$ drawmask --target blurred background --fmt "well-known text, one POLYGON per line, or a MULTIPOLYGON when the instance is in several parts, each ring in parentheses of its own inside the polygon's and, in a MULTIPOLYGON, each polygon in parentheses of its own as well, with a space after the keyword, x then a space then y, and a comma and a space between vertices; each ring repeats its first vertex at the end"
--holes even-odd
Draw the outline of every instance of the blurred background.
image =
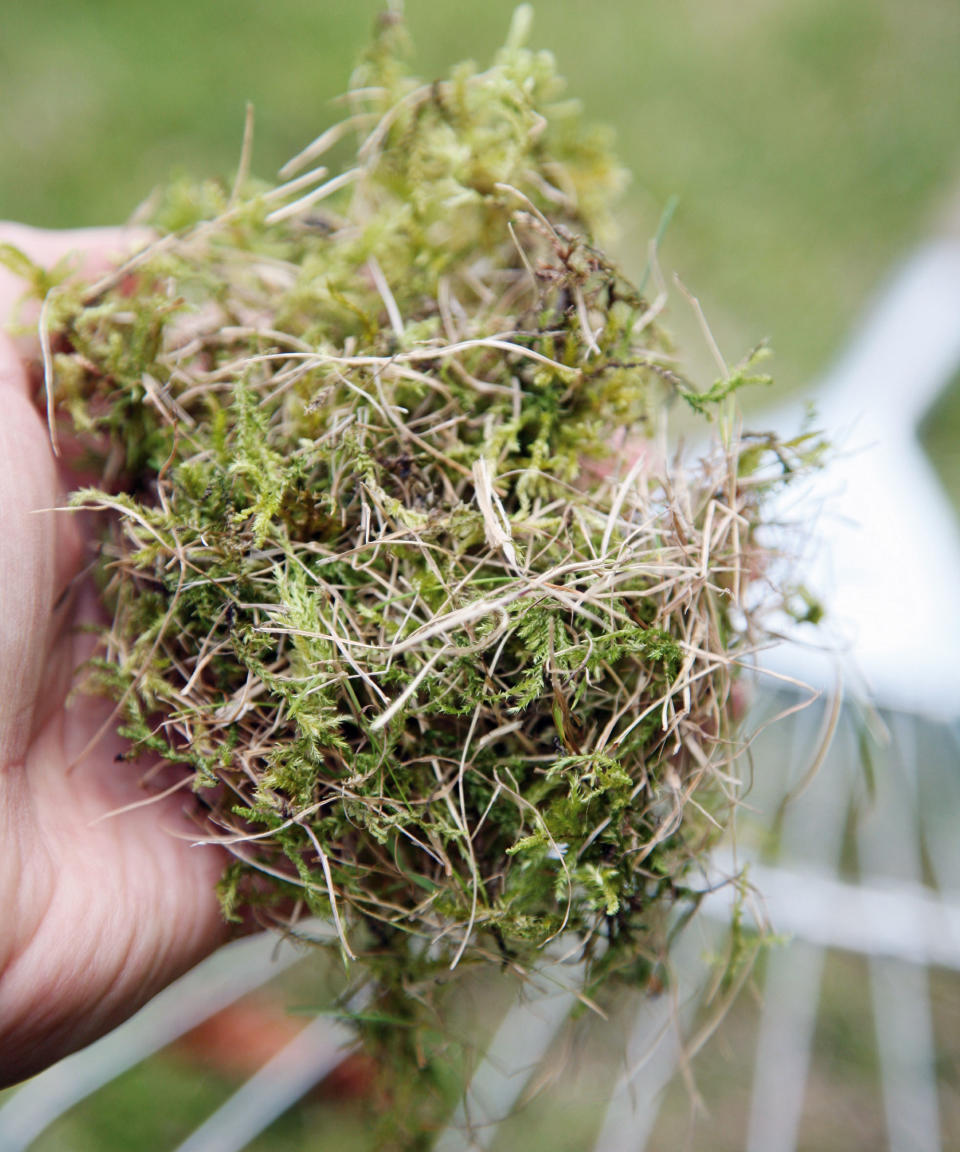
MULTIPOLYGON (((827 365, 866 299, 898 258, 952 215, 960 198, 960 7, 951 0, 843 0, 772 0, 734 4, 705 0, 594 0, 589 5, 539 0, 533 42, 552 50, 591 119, 613 125, 632 180, 623 213, 625 261, 637 269, 671 195, 680 201, 663 247, 663 260, 700 298, 730 357, 764 337, 771 338, 783 387, 798 387, 827 365)), ((0 216, 52 227, 121 222, 172 171, 218 176, 235 170, 247 100, 256 108, 255 171, 266 178, 339 114, 328 102, 343 90, 380 5, 379 0, 294 0, 135 4, 112 0, 36 0, 5 4, 0 49, 0 216)), ((428 79, 464 56, 485 62, 505 37, 513 0, 406 0, 418 68, 428 79)))
MULTIPOLYGON (((911 252, 931 238, 960 238, 960 5, 954 0, 742 0, 737 4, 705 0, 593 0, 588 5, 538 0, 533 44, 552 49, 589 119, 613 125, 632 181, 625 196, 619 253, 628 270, 638 272, 671 197, 679 200, 661 248, 661 264, 696 294, 729 361, 769 338, 778 392, 747 400, 756 407, 808 391, 836 359, 863 311, 911 252)), ((0 217, 50 227, 118 223, 171 174, 230 176, 237 165, 247 100, 257 111, 253 171, 266 178, 340 114, 329 101, 343 91, 381 0, 166 1, 156 5, 117 0, 15 0, 4 5, 0 52, 0 217)), ((823 1150, 910 1146, 893 1140, 863 955, 832 950, 822 972, 808 1085, 803 1100, 796 1147, 823 1150)), ((70 1110, 36 1148, 172 1150, 235 1088, 244 1072, 199 1042, 155 1056, 70 1110)), ((762 968, 702 1056, 697 1077, 711 1118, 693 1129, 691 1148, 745 1148, 765 972, 762 968)), ((417 70, 429 80, 464 56, 486 62, 506 35, 513 0, 406 0, 417 70)), ((960 1147, 960 983, 943 966, 930 974, 941 1147, 960 1147)), ((364 1103, 332 1104, 334 1089, 287 1114, 251 1147, 265 1149, 363 1148, 364 1103)), ((957 730, 939 725, 902 736, 929 772, 921 789, 948 839, 960 817, 942 798, 956 794, 957 730)), ((927 453, 953 502, 960 493, 960 387, 947 387, 920 425, 927 453)), ((549 1127, 549 1113, 530 1108, 528 1125, 496 1147, 522 1147, 539 1130, 550 1149, 587 1152, 590 1121, 549 1127)), ((689 1131, 689 1094, 682 1084, 671 1091, 650 1148, 678 1148, 689 1131)), ((687 305, 677 293, 670 321, 697 369, 709 363, 687 305)), ((265 994, 269 1018, 282 1031, 285 1005, 316 1000, 301 984, 265 994)), ((839 828, 838 864, 855 876, 855 832, 839 828)), ((766 758, 788 774, 782 741, 815 740, 811 732, 775 738, 766 758)), ((917 880, 936 887, 929 848, 921 835, 917 880)), ((868 793, 852 736, 858 768, 845 794, 868 793)), ((249 1033, 225 1048, 256 1046, 249 1033)))

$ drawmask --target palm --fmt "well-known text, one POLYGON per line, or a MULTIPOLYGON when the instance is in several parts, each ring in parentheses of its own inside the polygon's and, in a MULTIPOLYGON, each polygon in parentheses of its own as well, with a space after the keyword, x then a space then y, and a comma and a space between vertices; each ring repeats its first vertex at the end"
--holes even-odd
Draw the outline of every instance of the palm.
MULTIPOLYGON (((215 850, 190 848, 189 836, 196 833, 180 795, 106 819, 100 818, 144 797, 136 767, 114 762, 123 744, 111 733, 95 740, 110 712, 105 702, 83 696, 67 701, 74 671, 87 654, 89 639, 81 629, 96 613, 87 587, 76 577, 87 557, 81 522, 69 513, 46 511, 63 504, 64 483, 50 449, 46 426, 30 400, 25 373, 12 342, 0 336, 0 763, 0 905, 4 910, 0 939, 0 1083, 23 1076, 103 1033, 212 948, 223 933, 212 888, 223 861, 215 850)), ((40 259, 67 251, 78 239, 5 229, 6 235, 40 259)), ((90 260, 101 262, 110 242, 104 235, 79 236, 90 260)), ((19 287, 7 273, 0 275, 0 321, 19 287)))

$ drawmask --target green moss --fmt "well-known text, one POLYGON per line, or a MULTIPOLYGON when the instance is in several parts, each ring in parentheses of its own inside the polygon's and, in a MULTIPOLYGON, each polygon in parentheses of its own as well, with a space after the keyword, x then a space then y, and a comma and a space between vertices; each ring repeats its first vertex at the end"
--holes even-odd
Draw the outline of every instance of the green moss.
POLYGON ((355 155, 338 174, 295 175, 319 159, 308 155, 288 165, 283 187, 174 184, 155 209, 159 240, 101 284, 52 290, 47 310, 58 319, 54 392, 60 428, 101 465, 105 488, 76 493, 74 504, 105 511, 101 583, 113 618, 94 683, 117 700, 132 745, 189 767, 214 829, 228 833, 236 858, 220 888, 226 916, 234 919, 247 901, 283 923, 295 891, 304 908, 335 921, 343 955, 362 958, 384 995, 396 997, 465 959, 530 964, 560 931, 579 941, 594 978, 617 971, 641 979, 665 947, 674 906, 696 900, 684 883, 734 804, 727 767, 736 750, 729 681, 763 633, 762 613, 791 595, 775 587, 756 537, 766 495, 814 453, 729 434, 691 467, 672 464, 660 438, 670 399, 680 397, 698 414, 731 413, 732 393, 755 378, 752 359, 707 390, 679 376, 655 308, 598 247, 623 175, 597 132, 583 128, 548 55, 525 48, 521 8, 506 46, 484 73, 464 64, 445 81, 424 85, 405 70, 399 26, 387 18, 348 98, 358 135, 355 155))

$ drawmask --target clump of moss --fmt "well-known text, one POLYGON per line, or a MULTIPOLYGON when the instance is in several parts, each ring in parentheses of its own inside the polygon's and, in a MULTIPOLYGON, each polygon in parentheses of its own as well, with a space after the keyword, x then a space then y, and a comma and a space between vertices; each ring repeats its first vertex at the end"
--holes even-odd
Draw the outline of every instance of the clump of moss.
POLYGON ((401 989, 432 971, 473 959, 527 965, 558 936, 581 951, 593 981, 614 970, 643 980, 664 949, 670 915, 737 797, 729 767, 737 751, 731 682, 765 635, 759 611, 781 602, 758 539, 766 495, 802 465, 795 448, 738 433, 728 397, 756 375, 750 360, 702 390, 685 379, 659 323, 660 305, 636 289, 598 245, 623 178, 602 135, 584 129, 548 55, 524 47, 521 10, 508 43, 486 72, 466 63, 432 85, 411 78, 398 50, 403 28, 387 18, 347 97, 349 115, 285 167, 279 184, 174 184, 150 208, 158 240, 99 285, 61 286, 48 298, 50 402, 56 426, 81 444, 101 483, 74 495, 75 506, 106 512, 100 576, 112 619, 94 668, 96 684, 113 696, 133 757, 149 752, 184 769, 207 806, 210 828, 234 857, 221 888, 228 917, 254 903, 262 917, 291 925, 304 910, 333 921, 343 955, 364 958, 384 988, 401 989), (663 446, 663 416, 675 396, 699 414, 726 413, 714 448, 691 465, 670 459, 663 446), (326 149, 355 135, 353 157, 335 174, 314 165, 326 149))

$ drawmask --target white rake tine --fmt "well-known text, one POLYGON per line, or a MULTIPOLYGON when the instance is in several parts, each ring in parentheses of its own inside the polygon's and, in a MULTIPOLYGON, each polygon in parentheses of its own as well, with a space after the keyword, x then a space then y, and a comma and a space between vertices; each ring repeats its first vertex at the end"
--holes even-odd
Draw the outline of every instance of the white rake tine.
POLYGON ((524 988, 524 1001, 509 1010, 492 1040, 448 1126, 441 1134, 434 1146, 434 1152, 483 1152, 494 1143, 499 1122, 509 1114, 576 1003, 576 991, 582 985, 583 967, 554 964, 537 973, 524 988))
MULTIPOLYGON (((773 868, 750 862, 749 879, 762 896, 768 920, 777 931, 797 940, 788 947, 812 946, 897 961, 906 964, 960 971, 960 902, 942 899, 921 884, 857 884, 841 881, 814 870, 773 868)), ((733 905, 732 894, 725 890, 711 894, 705 901, 701 912, 708 917, 729 921, 733 905)), ((715 858, 718 869, 729 875, 730 870, 720 853, 715 858)), ((746 863, 746 857, 740 854, 739 865, 746 863)))
POLYGON ((763 993, 765 1007, 758 1042, 752 1094, 747 1149, 751 1152, 794 1152, 804 1104, 825 954, 822 948, 795 940, 785 952, 769 965, 763 993))
MULTIPOLYGON (((808 1079, 824 958, 823 948, 796 941, 787 948, 769 953, 754 1071, 747 1144, 747 1152, 795 1152, 808 1079)), ((781 842, 781 855, 816 860, 820 868, 835 873, 840 854, 849 796, 849 782, 841 767, 854 756, 855 744, 847 727, 837 734, 828 762, 807 793, 792 803, 785 817, 781 842)), ((793 764, 811 754, 804 741, 813 738, 815 719, 812 708, 799 715, 794 730, 793 764)))
MULTIPOLYGON (((889 1152, 939 1152, 941 1145, 935 1066, 935 1059, 928 972, 923 968, 876 956, 870 960, 870 979, 889 1152)), ((916 721, 904 717, 895 722, 895 739, 877 765, 877 805, 860 824, 858 842, 861 873, 921 883, 922 869, 915 804, 916 765, 915 760, 916 721)), ((913 936, 923 927, 918 923, 904 925, 904 935, 913 936)))
POLYGON ((889 1152, 938 1152, 942 1149, 935 1069, 935 1049, 930 1011, 929 977, 926 969, 888 958, 871 958, 870 963, 870 980, 889 1152))
POLYGON ((656 1122, 663 1093, 679 1064, 692 1019, 710 977, 710 966, 703 961, 704 952, 715 951, 722 933, 730 922, 728 912, 722 924, 704 925, 700 920, 687 926, 676 946, 673 961, 676 983, 675 995, 669 992, 641 1004, 629 1039, 625 1056, 626 1066, 612 1093, 601 1130, 592 1152, 643 1152, 656 1122))
POLYGON ((302 954, 290 945, 279 943, 275 935, 264 934, 228 945, 159 994, 134 1017, 87 1048, 63 1060, 31 1080, 0 1108, 0 1152, 23 1152, 52 1123, 85 1098, 210 1017, 271 980, 302 959, 302 954))
POLYGON ((344 1056, 344 1048, 355 1041, 355 1035, 347 1026, 319 1015, 301 1031, 180 1145, 174 1152, 239 1152, 335 1068, 344 1056))
POLYGON ((960 778, 956 769, 960 753, 960 725, 955 723, 936 728, 937 744, 922 756, 923 770, 917 780, 919 791, 918 807, 923 814, 923 835, 934 879, 939 890, 953 898, 960 896, 960 837, 957 833, 957 813, 960 809, 960 778))

